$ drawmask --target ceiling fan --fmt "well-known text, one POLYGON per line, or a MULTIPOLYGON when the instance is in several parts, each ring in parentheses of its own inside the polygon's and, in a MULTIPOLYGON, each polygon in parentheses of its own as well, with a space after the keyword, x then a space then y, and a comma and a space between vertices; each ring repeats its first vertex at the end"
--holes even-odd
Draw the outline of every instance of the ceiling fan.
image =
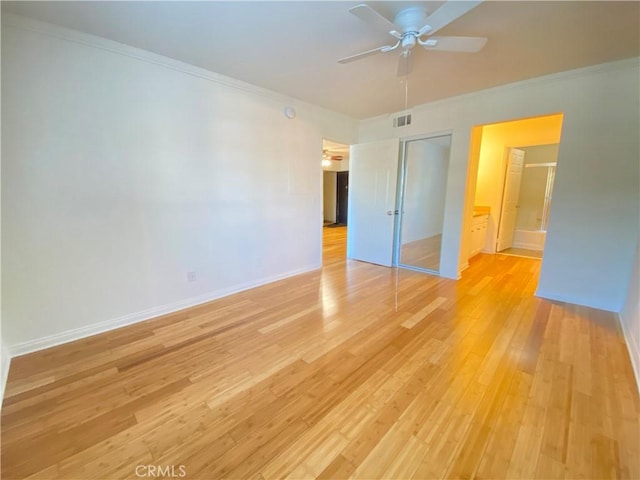
POLYGON ((383 46, 340 59, 339 63, 348 63, 374 54, 385 53, 401 48, 401 52, 398 68, 398 76, 406 76, 412 69, 411 54, 413 47, 418 44, 428 50, 474 53, 482 49, 488 40, 484 37, 432 36, 436 32, 482 3, 482 0, 463 1, 455 0, 448 0, 442 6, 429 15, 423 7, 414 6, 403 9, 395 17, 393 22, 367 4, 362 4, 352 7, 349 12, 378 29, 386 32, 397 41, 393 44, 383 46))

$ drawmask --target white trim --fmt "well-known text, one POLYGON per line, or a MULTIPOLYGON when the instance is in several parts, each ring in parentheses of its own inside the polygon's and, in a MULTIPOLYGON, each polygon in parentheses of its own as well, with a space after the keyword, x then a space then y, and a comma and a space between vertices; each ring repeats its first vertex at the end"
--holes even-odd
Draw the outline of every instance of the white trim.
POLYGON ((8 350, 11 357, 23 355, 66 343, 151 319, 174 312, 206 303, 223 297, 287 278, 320 269, 320 264, 314 264, 284 274, 263 278, 257 281, 242 284, 226 289, 219 290, 195 297, 129 314, 116 318, 96 323, 82 327, 28 341, 9 346, 8 350))
POLYGON ((305 107, 311 110, 320 110, 350 121, 354 119, 342 113, 332 111, 322 107, 264 88, 196 66, 144 50, 104 38, 14 14, 8 13, 2 13, 2 28, 12 27, 86 46, 125 56, 207 80, 222 86, 239 90, 245 93, 268 99, 295 108, 305 107))
POLYGON ((636 386, 640 395, 640 352, 634 343, 631 334, 627 329, 626 325, 619 312, 614 312, 610 307, 599 305, 590 305, 579 299, 567 299, 561 298, 553 294, 548 294, 544 292, 536 291, 535 296, 553 301, 557 301, 579 305, 582 305, 593 308, 609 311, 616 314, 616 318, 621 326, 622 333, 628 350, 636 382, 636 386))
POLYGON ((1 410, 1 405, 4 398, 4 394, 8 376, 11 360, 11 354, 8 347, 2 343, 0 349, 1 347, 0 357, 1 355, 1 367, 0 390, 0 408, 1 410))
MULTIPOLYGON (((458 271, 457 280, 460 280, 462 277, 463 272, 469 268, 469 264, 468 259, 465 262, 458 271)), ((469 258, 473 258, 474 257, 469 257, 469 258)))
MULTIPOLYGON (((526 168, 545 167, 555 167, 557 166, 557 162, 548 162, 546 163, 533 163, 525 164, 524 167, 526 168)), ((551 144, 554 145, 558 145, 556 144, 551 144)), ((522 148, 526 148, 528 147, 524 147, 522 148)))
POLYGON ((620 323, 624 338, 629 354, 633 369, 636 382, 636 386, 640 395, 640 350, 638 350, 638 346, 634 343, 633 338, 627 327, 625 322, 623 321, 622 314, 618 312, 617 316, 619 323, 620 323))
POLYGON ((535 296, 541 298, 553 301, 555 301, 593 308, 610 312, 617 313, 617 307, 611 306, 613 305, 597 304, 591 303, 589 298, 567 297, 558 296, 556 293, 541 291, 539 289, 535 291, 535 296))
MULTIPOLYGON (((506 91, 518 89, 529 86, 538 86, 578 77, 601 73, 606 74, 612 71, 624 69, 637 66, 640 62, 640 56, 631 58, 578 68, 539 76, 523 80, 452 96, 417 105, 411 108, 413 114, 418 114, 440 104, 446 104, 453 101, 463 102, 476 97, 480 97, 496 93, 501 94, 506 91)), ((370 117, 360 120, 360 122, 375 122, 384 119, 393 118, 398 112, 393 112, 370 117)), ((495 123, 517 120, 517 118, 503 118, 505 119, 491 120, 476 126, 489 125, 495 123)), ((540 115, 549 115, 562 112, 545 112, 538 114, 531 114, 527 118, 540 115)))

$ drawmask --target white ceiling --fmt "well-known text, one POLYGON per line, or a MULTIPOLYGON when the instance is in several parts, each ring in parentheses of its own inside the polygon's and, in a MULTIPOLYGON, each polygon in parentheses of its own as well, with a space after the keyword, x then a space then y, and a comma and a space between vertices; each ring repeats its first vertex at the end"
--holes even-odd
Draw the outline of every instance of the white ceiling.
MULTIPOLYGON (((359 1, 166 2, 89 1, 83 2, 3 2, 1 10, 34 18, 103 37, 169 57, 291 96, 357 118, 364 118, 405 109, 405 87, 396 76, 397 52, 369 57, 350 64, 338 64, 336 59, 389 43, 390 36, 375 30, 347 11, 359 1)), ((413 105, 551 73, 640 55, 640 2, 587 1, 575 2, 514 1, 487 1, 441 30, 438 35, 486 36, 490 41, 480 53, 470 54, 416 51, 414 69, 409 78, 409 105, 413 105)), ((404 6, 422 4, 431 12, 443 2, 367 2, 391 18, 404 6)))

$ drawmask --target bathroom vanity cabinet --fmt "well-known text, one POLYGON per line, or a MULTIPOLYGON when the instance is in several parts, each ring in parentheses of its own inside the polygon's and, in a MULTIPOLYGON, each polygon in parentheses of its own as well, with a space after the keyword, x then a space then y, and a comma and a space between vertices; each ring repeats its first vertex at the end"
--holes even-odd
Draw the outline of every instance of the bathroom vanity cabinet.
POLYGON ((479 253, 484 248, 486 241, 488 221, 489 213, 479 212, 474 212, 474 214, 471 225, 471 249, 469 257, 471 257, 479 253))

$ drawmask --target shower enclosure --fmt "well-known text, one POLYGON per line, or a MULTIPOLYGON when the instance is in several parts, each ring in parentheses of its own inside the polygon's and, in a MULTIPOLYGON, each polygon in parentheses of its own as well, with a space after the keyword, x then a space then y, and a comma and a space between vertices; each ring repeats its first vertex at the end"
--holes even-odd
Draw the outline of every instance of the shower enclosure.
POLYGON ((514 233, 513 246, 517 248, 522 248, 540 251, 544 249, 550 209, 552 201, 552 195, 557 162, 544 162, 542 163, 525 163, 522 178, 518 203, 518 212, 516 218, 516 228, 514 233))

